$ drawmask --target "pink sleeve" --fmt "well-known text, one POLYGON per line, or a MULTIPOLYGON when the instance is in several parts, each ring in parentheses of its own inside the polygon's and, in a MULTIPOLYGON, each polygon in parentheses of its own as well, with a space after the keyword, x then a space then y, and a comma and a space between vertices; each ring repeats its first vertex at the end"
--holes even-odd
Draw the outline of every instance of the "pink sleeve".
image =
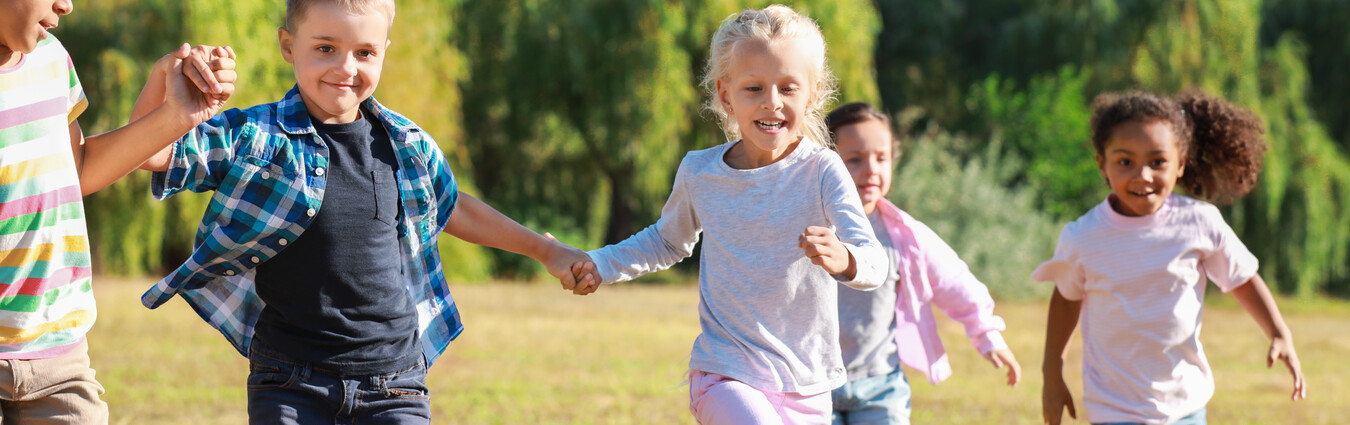
POLYGON ((1213 250, 1205 255, 1202 265, 1208 277, 1212 281, 1224 292, 1228 292, 1248 282, 1257 272, 1259 261, 1246 247, 1231 228, 1223 219, 1217 208, 1210 206, 1199 216, 1207 223, 1202 223, 1209 231, 1214 243, 1213 250))
POLYGON ((948 316, 964 326, 967 336, 982 355, 996 349, 1008 348, 999 333, 1006 328, 1005 320, 994 314, 994 302, 986 286, 971 273, 967 264, 961 260, 954 250, 928 228, 915 226, 914 236, 923 253, 924 267, 928 270, 933 296, 932 302, 948 316))
POLYGON ((1077 253, 1074 244, 1070 241, 1072 233, 1072 223, 1062 231, 1053 257, 1037 267, 1031 275, 1032 280, 1053 282, 1063 297, 1071 301, 1081 301, 1085 295, 1085 275, 1081 265, 1077 260, 1077 253))

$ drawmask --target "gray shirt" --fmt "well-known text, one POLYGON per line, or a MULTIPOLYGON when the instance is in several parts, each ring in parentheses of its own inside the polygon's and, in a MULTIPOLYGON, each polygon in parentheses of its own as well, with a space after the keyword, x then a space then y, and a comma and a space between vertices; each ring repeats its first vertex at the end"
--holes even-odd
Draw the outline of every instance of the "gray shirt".
POLYGON ((826 392, 847 382, 839 346, 837 300, 838 283, 865 289, 880 286, 885 278, 885 255, 862 211, 854 183, 837 154, 804 140, 785 158, 767 166, 744 170, 731 168, 722 158, 735 142, 688 153, 677 171, 674 187, 657 223, 621 242, 590 252, 604 283, 622 281, 667 268, 689 255, 704 232, 699 275, 701 334, 695 339, 689 368, 736 379, 758 389, 811 395, 826 392), (811 263, 797 243, 799 235, 810 226, 831 226, 857 262, 855 280, 844 282, 811 263))
POLYGON ((888 273, 884 284, 875 290, 866 292, 845 288, 839 290, 840 345, 849 380, 855 381, 874 376, 884 375, 895 370, 900 365, 895 336, 895 326, 897 303, 897 292, 896 285, 900 277, 896 266, 899 261, 898 254, 885 228, 879 213, 875 212, 867 217, 887 255, 886 269, 888 273))

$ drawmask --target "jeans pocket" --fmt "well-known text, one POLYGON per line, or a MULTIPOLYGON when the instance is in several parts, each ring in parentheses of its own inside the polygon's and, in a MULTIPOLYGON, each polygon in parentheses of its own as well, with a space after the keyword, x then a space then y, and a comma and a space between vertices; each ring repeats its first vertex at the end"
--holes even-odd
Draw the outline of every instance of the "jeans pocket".
POLYGON ((298 380, 299 369, 293 365, 259 356, 251 356, 250 361, 250 371, 247 381, 247 391, 258 391, 290 388, 298 380))
POLYGON ((429 400, 429 390, 426 385, 426 367, 425 360, 419 359, 418 363, 408 370, 386 375, 383 389, 387 398, 395 398, 429 400))

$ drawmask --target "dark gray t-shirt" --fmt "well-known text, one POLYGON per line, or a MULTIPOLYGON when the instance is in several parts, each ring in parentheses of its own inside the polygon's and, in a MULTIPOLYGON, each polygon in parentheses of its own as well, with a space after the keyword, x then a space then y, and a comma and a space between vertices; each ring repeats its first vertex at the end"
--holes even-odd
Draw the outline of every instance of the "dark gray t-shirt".
POLYGON ((341 371, 347 376, 386 373, 412 367, 420 358, 416 311, 403 284, 397 229, 399 195, 395 177, 397 162, 388 134, 381 124, 366 115, 349 124, 313 124, 328 148, 328 168, 316 168, 306 179, 326 178, 322 206, 306 231, 273 258, 257 267, 257 294, 267 305, 258 319, 255 336, 266 347, 292 358, 341 371))
POLYGON ((880 218, 880 214, 874 211, 868 218, 879 242, 887 254, 887 274, 884 284, 874 291, 859 291, 848 287, 840 288, 838 296, 839 304, 840 345, 844 363, 851 381, 887 374, 895 370, 899 363, 898 351, 895 339, 895 313, 897 305, 898 254, 880 218))

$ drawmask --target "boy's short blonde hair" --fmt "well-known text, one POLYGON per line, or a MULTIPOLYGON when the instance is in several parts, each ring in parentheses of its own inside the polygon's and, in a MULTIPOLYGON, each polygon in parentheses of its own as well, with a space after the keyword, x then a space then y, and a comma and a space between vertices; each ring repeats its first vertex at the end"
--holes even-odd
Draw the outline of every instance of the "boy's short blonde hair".
POLYGON ((395 0, 286 0, 286 13, 284 27, 289 31, 294 31, 299 22, 304 18, 308 10, 312 5, 322 3, 331 3, 336 4, 354 13, 364 14, 374 11, 387 11, 391 26, 395 13, 395 0))
POLYGON ((799 40, 815 68, 813 75, 816 79, 808 89, 813 95, 805 115, 804 135, 813 142, 825 147, 832 145, 824 120, 824 108, 837 92, 835 79, 826 62, 826 46, 822 33, 814 21, 784 5, 772 5, 761 10, 747 10, 730 16, 724 20, 714 35, 711 43, 709 59, 701 83, 709 99, 704 107, 717 117, 728 138, 732 140, 740 138, 740 129, 735 119, 728 114, 720 101, 717 91, 717 81, 725 77, 731 66, 734 50, 737 44, 743 41, 752 40, 765 42, 781 40, 799 40))

